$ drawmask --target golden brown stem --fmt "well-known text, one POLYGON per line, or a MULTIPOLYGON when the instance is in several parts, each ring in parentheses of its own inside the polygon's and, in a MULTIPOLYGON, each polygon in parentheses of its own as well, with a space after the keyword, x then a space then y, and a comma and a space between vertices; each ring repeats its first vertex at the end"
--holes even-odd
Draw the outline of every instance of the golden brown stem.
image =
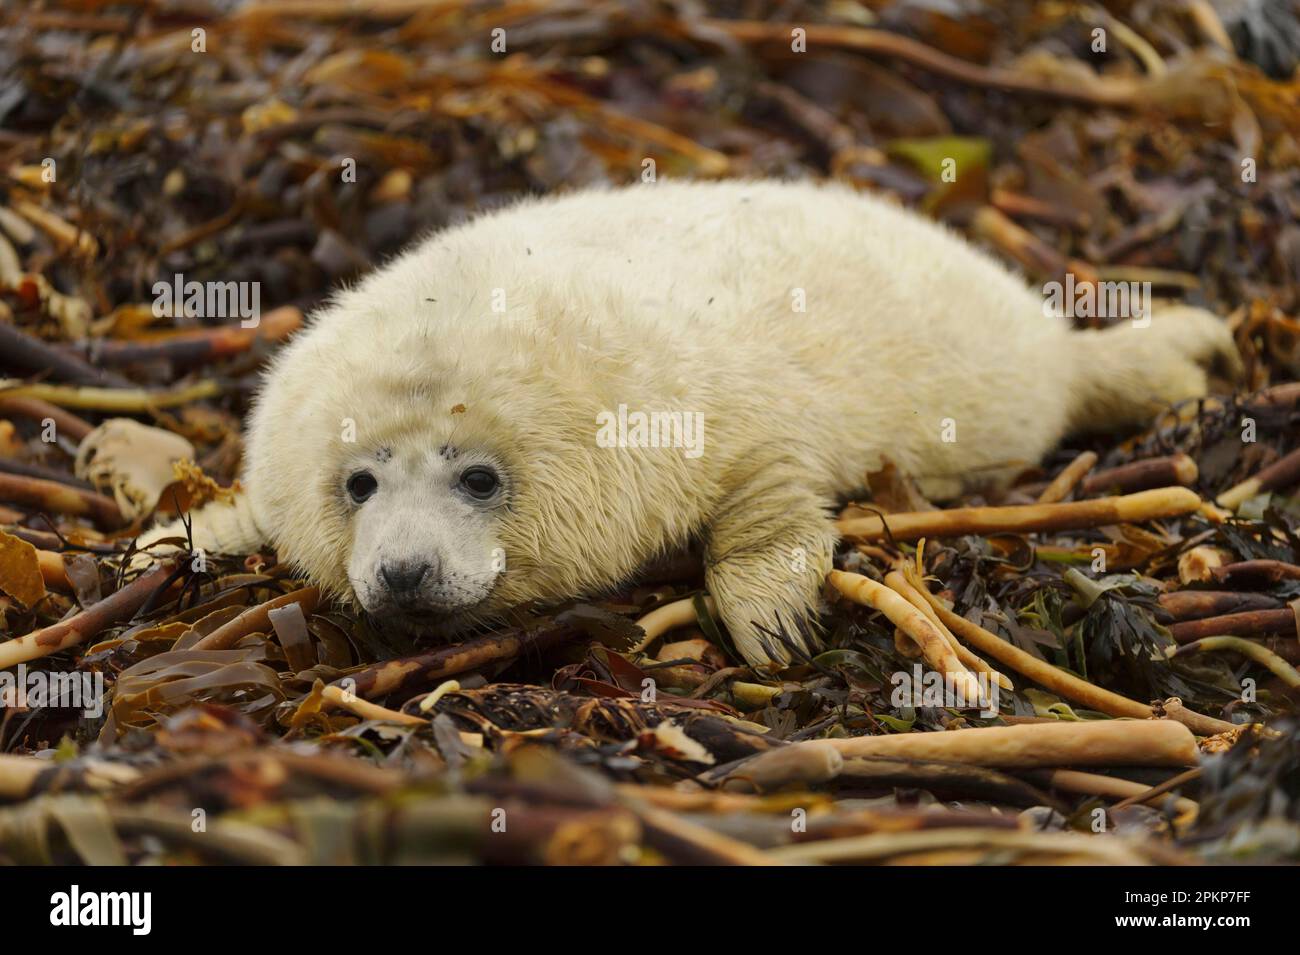
POLYGON ((36 659, 85 642, 109 626, 129 618, 139 610, 156 590, 177 568, 174 560, 166 560, 149 572, 141 576, 116 592, 70 618, 4 643, 0 643, 0 669, 36 659))
POLYGON ((965 699, 972 701, 979 700, 982 696, 978 682, 960 660, 938 627, 929 618, 896 592, 861 575, 834 570, 828 576, 828 580, 835 589, 852 601, 880 611, 921 648, 923 657, 931 668, 962 685, 965 699))
POLYGON ((271 629, 269 612, 292 604, 299 604, 305 615, 310 615, 320 600, 319 588, 308 587, 282 595, 245 611, 207 635, 187 649, 194 650, 229 650, 242 639, 250 634, 271 629))
MULTIPOLYGON (((1143 87, 1133 81, 1099 77, 1080 83, 1074 75, 1069 82, 1003 69, 986 67, 952 57, 912 39, 887 31, 848 26, 813 24, 799 24, 810 46, 845 48, 904 61, 941 76, 971 85, 1046 96, 1099 105, 1122 107, 1134 105, 1140 101, 1143 87)), ((795 24, 715 19, 690 20, 691 26, 750 42, 790 43, 795 24)))
POLYGON ((373 720, 384 720, 405 725, 422 726, 428 724, 428 720, 417 716, 390 709, 359 698, 337 685, 323 687, 322 692, 323 699, 366 719, 373 720))
POLYGON ((4 388, 0 395, 5 398, 36 398, 67 408, 122 413, 135 413, 181 405, 218 396, 221 392, 221 386, 214 380, 201 380, 193 384, 174 389, 154 391, 137 388, 101 388, 53 385, 41 383, 15 385, 11 382, 3 382, 4 388))
POLYGON ((1202 505, 1199 496, 1188 488, 1168 487, 1123 496, 1065 503, 961 508, 931 512, 918 512, 848 519, 838 522, 839 532, 846 537, 872 540, 886 537, 886 529, 895 540, 913 540, 923 537, 950 537, 971 534, 1020 533, 1071 530, 1172 517, 1195 512, 1202 505))
POLYGON ((1098 457, 1095 452, 1085 451, 1079 455, 1054 478, 1038 497, 1037 504, 1049 504, 1063 501, 1096 464, 1098 457))
POLYGON ((1194 459, 1182 453, 1169 456, 1147 459, 1096 472, 1082 482, 1081 491, 1082 495, 1125 494, 1156 488, 1176 486, 1191 487, 1199 477, 1199 471, 1194 459))
MULTIPOLYGON (((680 627, 691 625, 697 623, 697 615, 692 597, 664 604, 645 614, 637 621, 637 625, 645 632, 645 636, 628 652, 642 652, 663 634, 680 627)), ((712 597, 704 596, 705 607, 712 613, 717 611, 712 597)))
POLYGON ((1002 188, 994 188, 990 196, 990 204, 999 211, 1013 218, 1034 220, 1077 229, 1086 229, 1091 221, 1088 213, 1002 188))
POLYGON ((1259 559, 1238 562, 1215 567, 1209 570, 1209 578, 1220 584, 1244 586, 1269 586, 1287 580, 1300 580, 1300 565, 1290 564, 1279 560, 1259 559))
POLYGON ((13 209, 56 241, 84 258, 92 258, 98 253, 98 243, 91 234, 73 225, 51 211, 28 200, 11 197, 10 204, 13 209))
POLYGON ((889 587, 902 596, 931 620, 944 636, 960 660, 971 670, 985 673, 997 682, 1001 688, 1010 691, 1014 690, 1014 686, 1009 679, 963 645, 957 639, 940 619, 928 602, 910 583, 902 572, 895 570, 885 575, 885 582, 889 587))
POLYGON ((125 522, 115 502, 104 495, 48 480, 0 472, 0 499, 49 512, 87 518, 103 529, 120 528, 125 522))
POLYGON ((1262 470, 1252 477, 1225 491, 1216 498, 1216 503, 1220 506, 1234 511, 1248 499, 1267 491, 1288 487, 1300 481, 1300 447, 1262 470))
MULTIPOLYGON (((1095 685, 1032 655, 948 609, 917 580, 908 580, 931 605, 943 623, 956 634, 980 651, 1062 697, 1089 708, 1117 717, 1148 719, 1156 715, 1151 707, 1095 685)), ((1210 735, 1236 729, 1235 725, 1182 709, 1179 719, 1200 735, 1210 735)))
POLYGON ((1296 614, 1291 607, 1244 612, 1170 624, 1167 628, 1178 643, 1184 644, 1207 637, 1218 635, 1251 636, 1283 632, 1296 633, 1296 614))
POLYGON ((46 586, 67 589, 71 587, 71 582, 67 575, 65 561, 62 553, 38 549, 36 553, 41 574, 46 586))
POLYGON ((140 341, 106 342, 98 345, 92 353, 97 363, 117 365, 149 361, 168 360, 189 364, 197 364, 248 352, 257 341, 274 342, 282 341, 301 328, 303 321, 302 311, 294 306, 285 306, 265 313, 255 327, 228 326, 215 328, 182 331, 140 341))
POLYGON ((1115 839, 1100 839, 1073 832, 1036 832, 983 828, 947 828, 904 832, 887 832, 779 846, 768 853, 780 862, 796 864, 882 862, 886 860, 934 862, 950 862, 956 859, 974 863, 990 857, 1002 862, 1010 855, 1041 863, 1066 861, 1110 865, 1141 865, 1149 863, 1131 844, 1115 839))
POLYGON ((846 757, 871 756, 899 756, 1005 768, 1028 768, 1084 765, 1101 766, 1139 765, 1150 766, 1186 766, 1195 764, 1198 755, 1194 734, 1181 723, 1164 720, 1108 720, 1087 722, 1054 722, 984 727, 935 732, 917 732, 828 740, 846 757))
POLYGON ((750 845, 690 821, 682 816, 642 803, 634 799, 625 799, 627 805, 639 818, 645 828, 647 842, 664 854, 690 864, 762 866, 781 864, 777 859, 750 845))
MULTIPOLYGON (((1139 797, 1134 801, 1157 802, 1162 794, 1143 784, 1109 776, 1073 770, 1054 770, 1049 775, 1048 780, 1051 787, 1062 791, 1120 799, 1127 801, 1139 797)), ((1190 798, 1178 797, 1175 803, 1178 813, 1189 821, 1199 812, 1199 804, 1190 798)))
POLYGON ((1188 12, 1202 35, 1225 51, 1232 59, 1236 61, 1236 52, 1232 41, 1210 0, 1189 0, 1188 12))
POLYGON ((36 398, 15 396, 11 392, 0 392, 0 414, 15 415, 39 422, 48 419, 53 421, 56 432, 77 443, 86 437, 95 427, 90 423, 55 404, 36 398))
POLYGON ((1161 609, 1173 620, 1189 620, 1254 611, 1280 609, 1283 602, 1270 596, 1252 593, 1243 593, 1232 591, 1199 591, 1186 590, 1163 593, 1157 598, 1161 609))
POLYGON ((1263 666, 1292 688, 1300 687, 1300 673, 1278 655, 1258 643, 1234 636, 1209 636, 1171 650, 1169 656, 1182 656, 1201 651, 1229 651, 1238 653, 1263 666))
POLYGON ((971 218, 971 232, 992 244, 1019 263, 1031 274, 1042 276, 1060 276, 1072 271, 1080 283, 1096 281, 1096 272, 1090 265, 1067 258, 1051 245, 989 205, 980 207, 971 218))
POLYGON ((397 691, 441 682, 449 677, 475 670, 491 664, 515 658, 526 652, 535 653, 576 637, 581 632, 566 623, 562 613, 553 621, 531 630, 515 629, 475 637, 458 644, 441 647, 426 653, 384 661, 364 668, 337 681, 335 685, 350 687, 356 695, 365 698, 375 698, 397 691))

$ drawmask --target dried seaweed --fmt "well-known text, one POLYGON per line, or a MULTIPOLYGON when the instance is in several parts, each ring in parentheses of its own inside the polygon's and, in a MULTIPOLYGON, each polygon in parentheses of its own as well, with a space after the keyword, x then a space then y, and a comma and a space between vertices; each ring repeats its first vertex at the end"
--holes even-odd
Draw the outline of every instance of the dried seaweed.
MULTIPOLYGON (((5 12, 0 38, 0 582, 0 646, 79 618, 140 579, 120 559, 144 521, 75 476, 76 448, 103 419, 123 415, 186 439, 196 452, 182 483, 202 496, 228 494, 239 471, 242 425, 263 364, 329 291, 399 252, 413 237, 531 194, 657 176, 824 176, 887 195, 956 226, 1038 283, 1064 274, 1151 282, 1159 292, 1227 314, 1247 366, 1244 383, 1168 412, 1139 433, 1073 439, 1007 489, 969 495, 962 505, 1026 504, 1084 450, 1096 453, 1095 480, 1069 489, 1078 500, 1110 493, 1119 467, 1168 474, 1181 453, 1195 466, 1188 483, 1207 503, 1295 451, 1300 430, 1300 143, 1297 18, 1291 4, 1215 4, 1232 51, 1177 5, 916 4, 660 3, 154 3, 123 1, 5 12), (254 332, 214 317, 151 308, 154 284, 176 278, 258 284, 265 328, 254 332), (937 174, 952 155, 974 172, 954 185, 937 174), (809 53, 791 51, 792 28, 808 28, 809 53), (492 29, 506 29, 508 56, 490 47, 492 29), (1113 44, 1103 56, 1092 45, 1100 24, 1113 44)), ((831 775, 785 765, 804 743, 849 736, 1107 717, 1012 674, 997 711, 899 698, 896 681, 917 663, 882 614, 828 599, 815 650, 775 676, 747 668, 707 606, 698 556, 668 559, 620 589, 562 607, 520 607, 508 624, 450 647, 398 635, 350 607, 312 598, 272 552, 186 560, 133 611, 89 616, 95 631, 22 665, 51 695, 0 700, 0 861, 112 863, 727 863, 816 860, 968 862, 1297 861, 1297 693, 1248 656, 1219 652, 1170 655, 1176 623, 1257 609, 1285 622, 1300 592, 1300 509, 1294 485, 1253 493, 1231 516, 1203 514, 1086 530, 840 546, 835 566, 880 580, 896 561, 916 561, 938 599, 1020 650, 1164 715, 1187 709, 1209 719, 1268 727, 1204 738, 1201 778, 1133 775, 1200 804, 1193 823, 1159 800, 1128 801, 1033 774, 901 760, 849 759, 831 775), (681 599, 692 622, 640 653, 637 618, 681 599), (1200 616, 1173 615, 1162 598, 1230 592, 1238 604, 1200 616), (1076 833, 1100 806, 1137 845, 1076 833), (1219 562, 1196 579, 1179 561, 1199 547, 1219 562)), ((906 473, 867 474, 857 515, 929 509, 906 473)), ((1295 626, 1241 634, 1290 663, 1300 661, 1295 626)), ((778 621, 764 637, 795 651, 794 623, 778 621)), ((176 484, 158 507, 185 510, 176 484)))

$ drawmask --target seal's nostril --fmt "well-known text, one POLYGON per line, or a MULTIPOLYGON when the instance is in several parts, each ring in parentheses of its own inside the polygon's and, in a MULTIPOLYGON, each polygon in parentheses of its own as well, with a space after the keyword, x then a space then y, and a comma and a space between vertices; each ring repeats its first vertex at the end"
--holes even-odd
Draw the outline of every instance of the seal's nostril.
POLYGON ((387 587, 393 592, 405 594, 415 591, 420 585, 430 568, 429 563, 420 561, 381 563, 380 574, 387 587))

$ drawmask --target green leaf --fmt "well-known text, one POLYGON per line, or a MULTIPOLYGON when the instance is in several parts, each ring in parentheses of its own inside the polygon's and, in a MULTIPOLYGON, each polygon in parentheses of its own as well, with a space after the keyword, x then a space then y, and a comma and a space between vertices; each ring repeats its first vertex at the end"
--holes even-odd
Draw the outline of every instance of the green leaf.
POLYGON ((885 147, 889 155, 910 162, 920 173, 941 182, 946 160, 952 160, 955 164, 955 172, 959 178, 967 172, 988 169, 992 153, 991 144, 986 138, 947 136, 945 137, 899 139, 889 142, 885 147))

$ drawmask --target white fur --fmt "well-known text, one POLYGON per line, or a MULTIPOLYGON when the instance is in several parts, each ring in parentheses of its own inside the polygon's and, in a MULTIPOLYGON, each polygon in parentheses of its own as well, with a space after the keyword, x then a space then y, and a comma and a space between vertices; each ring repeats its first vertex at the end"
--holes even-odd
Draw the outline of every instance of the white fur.
MULTIPOLYGON (((346 573, 365 512, 350 508, 342 489, 350 468, 385 447, 410 463, 445 445, 501 460, 510 482, 508 503, 461 535, 426 529, 415 537, 454 554, 462 537, 471 564, 499 545, 506 560, 486 599, 466 608, 471 617, 487 616, 523 600, 561 598, 599 591, 625 579, 646 561, 698 534, 707 546, 706 582, 738 647, 754 663, 784 653, 764 650, 756 627, 790 626, 813 611, 836 541, 828 509, 888 455, 936 497, 952 496, 971 480, 996 480, 1041 457, 1073 426, 1108 427, 1140 419, 1162 404, 1204 393, 1203 362, 1232 351, 1230 337, 1214 316, 1191 309, 1099 333, 1072 333, 1064 320, 1043 317, 1042 294, 949 231, 884 201, 832 186, 754 182, 649 184, 524 202, 434 236, 335 298, 276 359, 247 428, 246 504, 196 515, 197 545, 240 551, 267 540, 310 577, 343 597, 358 596, 346 573), (704 414, 704 453, 692 458, 679 449, 597 447, 598 415, 620 407, 704 414), (351 420, 357 443, 342 440, 351 420), (793 310, 801 289, 807 311, 793 310)), ((435 508, 404 510, 399 524, 440 523, 435 508)), ((439 473, 433 483, 447 496, 453 475, 439 473)))

